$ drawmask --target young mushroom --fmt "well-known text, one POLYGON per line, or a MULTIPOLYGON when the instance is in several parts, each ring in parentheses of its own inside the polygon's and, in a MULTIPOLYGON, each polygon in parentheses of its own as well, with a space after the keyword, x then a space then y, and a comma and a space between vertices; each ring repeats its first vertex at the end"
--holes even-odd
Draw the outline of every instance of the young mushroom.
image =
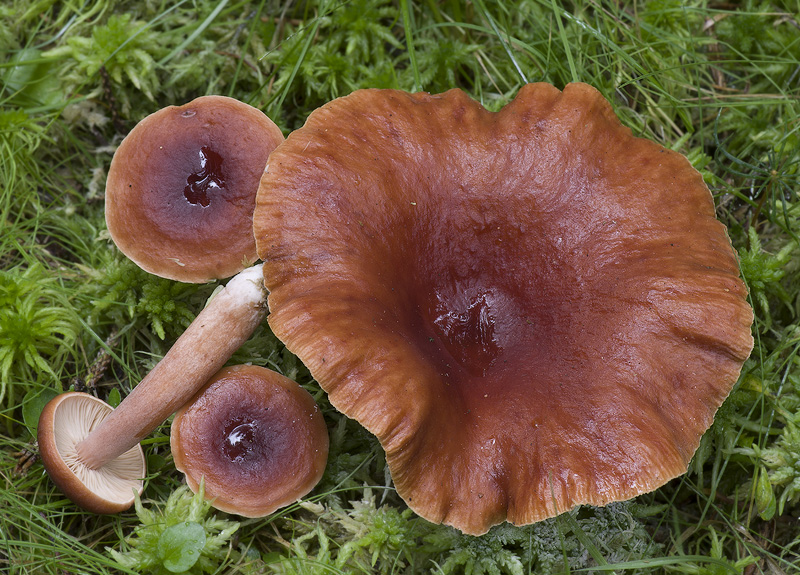
POLYGON ((176 415, 172 423, 170 444, 176 467, 186 475, 187 484, 195 493, 204 479, 205 496, 216 509, 248 517, 261 517, 298 500, 316 485, 324 472, 328 451, 328 434, 323 418, 312 396, 295 382, 273 371, 258 366, 241 365, 222 369, 176 415))
POLYGON ((685 158, 624 128, 606 100, 587 84, 569 84, 562 92, 547 84, 531 84, 500 112, 491 113, 456 89, 440 95, 364 89, 321 107, 273 153, 258 194, 254 220, 257 243, 269 291, 270 325, 277 336, 304 362, 336 407, 375 433, 383 445, 397 491, 419 515, 479 535, 501 521, 530 524, 583 504, 602 505, 653 490, 683 472, 752 349, 751 313, 734 251, 702 179, 685 158))
POLYGON ((218 96, 202 96, 184 105, 165 107, 141 120, 120 144, 112 160, 106 184, 105 215, 109 233, 120 250, 146 271, 159 276, 184 282, 198 283, 232 276, 257 260, 252 228, 252 217, 258 185, 269 155, 284 140, 280 129, 262 112, 233 98, 218 96))
POLYGON ((144 466, 134 476, 138 483, 130 490, 127 485, 117 488, 113 504, 104 503, 102 499, 108 488, 102 485, 111 474, 109 470, 125 465, 117 459, 137 448, 140 441, 189 400, 250 336, 266 314, 264 286, 260 264, 240 272, 212 299, 156 366, 115 409, 98 407, 96 398, 82 393, 68 393, 57 396, 46 407, 38 425, 38 440, 43 464, 54 481, 70 499, 90 510, 100 513, 111 513, 125 509, 134 502, 133 490, 141 491, 144 466))

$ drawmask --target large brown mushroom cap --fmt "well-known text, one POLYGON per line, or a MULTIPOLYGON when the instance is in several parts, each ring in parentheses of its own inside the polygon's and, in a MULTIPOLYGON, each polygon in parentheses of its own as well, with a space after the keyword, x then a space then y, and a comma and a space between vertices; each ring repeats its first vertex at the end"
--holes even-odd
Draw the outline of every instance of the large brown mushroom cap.
POLYGON ((146 470, 144 455, 141 447, 137 445, 98 469, 89 468, 78 458, 76 446, 112 412, 113 408, 98 398, 84 393, 68 392, 57 396, 46 405, 39 419, 37 438, 42 461, 53 482, 74 502, 84 508, 95 513, 107 514, 116 513, 129 508, 134 502, 136 493, 141 494, 146 470))
POLYGON ((254 262, 257 258, 252 230, 252 219, 256 192, 270 152, 284 139, 280 129, 260 111, 235 99, 221 96, 203 96, 181 106, 169 106, 151 114, 134 127, 116 151, 109 170, 106 189, 106 221, 110 235, 122 252, 148 272, 183 282, 200 282, 232 276, 254 262))
POLYGON ((312 396, 294 381, 266 368, 249 365, 242 365, 222 369, 202 388, 191 402, 178 411, 172 425, 170 442, 176 468, 186 474, 187 483, 194 492, 198 492, 200 481, 204 479, 205 495, 216 509, 249 517, 262 517, 286 505, 296 502, 317 484, 325 469, 328 452, 328 436, 324 420, 312 396))
POLYGON ((491 113, 458 90, 436 95, 377 90, 358 91, 319 109, 272 154, 257 197, 255 232, 269 292, 270 326, 310 369, 336 407, 376 434, 384 447, 398 493, 422 516, 478 535, 502 520, 526 525, 583 504, 602 505, 653 490, 683 472, 752 348, 750 309, 735 254, 701 177, 681 155, 630 134, 598 91, 585 84, 570 84, 562 92, 547 84, 531 84, 498 113, 491 113))

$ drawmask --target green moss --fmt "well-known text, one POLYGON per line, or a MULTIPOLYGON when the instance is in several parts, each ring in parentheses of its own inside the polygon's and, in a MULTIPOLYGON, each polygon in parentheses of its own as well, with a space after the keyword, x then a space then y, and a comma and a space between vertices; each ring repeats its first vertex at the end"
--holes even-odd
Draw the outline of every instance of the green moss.
MULTIPOLYGON (((70 36, 65 45, 47 51, 42 56, 54 60, 64 59, 63 66, 67 71, 66 84, 75 91, 88 88, 98 94, 103 87, 104 77, 116 87, 129 84, 148 99, 154 100, 153 93, 158 81, 155 71, 157 58, 163 55, 163 47, 155 31, 144 22, 134 20, 131 14, 112 14, 104 24, 93 27, 89 36, 70 36)), ((130 106, 126 90, 117 90, 126 107, 130 106)))
POLYGON ((759 237, 755 229, 751 227, 748 232, 748 237, 750 245, 747 250, 741 249, 739 253, 742 274, 750 290, 751 298, 758 307, 764 320, 761 329, 770 329, 772 322, 771 306, 782 305, 791 309, 792 299, 787 290, 781 282, 787 273, 786 267, 796 256, 797 244, 794 240, 790 241, 775 254, 770 254, 764 251, 759 237))
POLYGON ((195 317, 198 290, 210 295, 210 289, 163 279, 148 273, 126 258, 115 257, 109 261, 104 269, 92 271, 96 279, 91 290, 97 295, 93 302, 93 314, 96 322, 101 322, 103 315, 118 323, 136 322, 134 324, 149 326, 162 341, 168 336, 173 340, 185 330, 195 317))
POLYGON ((25 383, 58 382, 59 365, 68 359, 79 331, 78 319, 59 288, 57 278, 53 277, 39 264, 9 269, 0 271, 0 402, 13 405, 19 401, 25 389, 25 383))
POLYGON ((203 497, 204 490, 202 482, 197 494, 192 494, 185 485, 173 492, 162 509, 148 510, 137 496, 135 504, 136 514, 140 524, 125 541, 126 551, 107 549, 110 555, 122 566, 142 574, 163 575, 174 573, 193 575, 215 572, 231 553, 231 538, 240 526, 238 522, 222 519, 213 514, 209 516, 211 506, 203 497))

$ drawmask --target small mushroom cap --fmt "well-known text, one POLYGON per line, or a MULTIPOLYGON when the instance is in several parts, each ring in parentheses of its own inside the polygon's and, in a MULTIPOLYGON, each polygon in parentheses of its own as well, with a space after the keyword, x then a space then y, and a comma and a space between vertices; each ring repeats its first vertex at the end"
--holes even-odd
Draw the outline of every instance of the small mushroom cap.
POLYGON ((252 230, 252 217, 256 192, 270 152, 284 139, 280 129, 260 111, 235 99, 221 96, 203 96, 181 106, 169 106, 149 115, 136 125, 117 149, 109 169, 106 188, 106 222, 111 237, 122 252, 148 272, 179 281, 198 283, 232 276, 254 262, 257 258, 252 230))
POLYGON ((187 484, 195 493, 204 477, 205 496, 215 508, 247 517, 261 517, 300 499, 317 484, 325 469, 328 452, 328 435, 324 420, 312 396, 295 382, 273 371, 258 366, 242 365, 221 369, 193 399, 177 413, 172 425, 170 443, 176 467, 186 475, 187 484))
POLYGON ((260 187, 254 221, 259 254, 263 260, 272 330, 305 364, 339 410, 361 422, 381 440, 398 494, 421 516, 478 535, 500 521, 529 524, 583 504, 602 505, 653 490, 683 472, 752 348, 751 313, 735 254, 702 178, 683 156, 630 134, 595 88, 571 83, 562 92, 547 84, 531 84, 500 112, 491 113, 457 89, 437 96, 386 90, 361 90, 321 107, 273 153, 260 187))
POLYGON ((111 514, 126 510, 135 502, 135 494, 142 494, 146 466, 143 451, 138 444, 99 469, 90 469, 79 461, 75 447, 83 439, 106 417, 113 411, 112 407, 91 395, 75 392, 68 392, 55 397, 46 405, 40 417, 38 427, 38 444, 41 458, 45 468, 52 480, 68 498, 88 511, 103 514, 111 514))

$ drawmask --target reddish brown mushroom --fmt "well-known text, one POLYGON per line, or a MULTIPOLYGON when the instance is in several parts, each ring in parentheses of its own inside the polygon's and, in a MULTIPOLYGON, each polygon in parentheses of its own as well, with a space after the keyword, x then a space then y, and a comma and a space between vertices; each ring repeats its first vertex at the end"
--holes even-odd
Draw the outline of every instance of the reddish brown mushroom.
POLYGON ((683 472, 752 348, 750 309, 735 254, 703 180, 683 156, 630 134, 598 91, 585 84, 570 84, 562 92, 547 84, 531 84, 500 112, 492 114, 458 90, 436 95, 377 90, 359 91, 320 108, 272 154, 257 197, 255 232, 267 283, 272 329, 309 368, 339 410, 358 420, 381 439, 398 493, 422 516, 478 535, 500 521, 529 524, 583 504, 602 505, 653 490, 683 472))
POLYGON ((284 139, 280 129, 260 111, 235 99, 221 96, 202 96, 182 106, 169 106, 149 115, 136 125, 117 149, 109 169, 106 190, 106 222, 111 237, 122 252, 148 272, 178 281, 198 283, 232 276, 257 260, 252 228, 252 218, 256 191, 270 152, 284 139))
POLYGON ((241 365, 222 369, 176 415, 172 425, 170 442, 176 468, 184 473, 189 486, 195 493, 204 479, 205 496, 218 509, 248 517, 261 517, 298 500, 317 484, 325 469, 328 451, 328 434, 323 418, 312 396, 295 382, 273 371, 258 366, 241 365))

